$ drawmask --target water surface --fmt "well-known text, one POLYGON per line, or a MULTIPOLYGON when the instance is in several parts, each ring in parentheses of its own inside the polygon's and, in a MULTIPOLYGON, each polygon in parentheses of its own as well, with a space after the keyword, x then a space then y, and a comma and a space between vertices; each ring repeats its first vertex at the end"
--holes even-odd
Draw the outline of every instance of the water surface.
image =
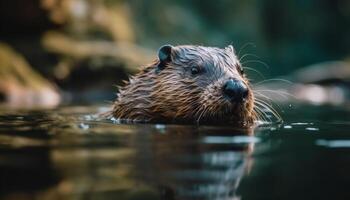
POLYGON ((0 114, 0 199, 143 199, 204 199, 220 199, 224 200, 241 199, 350 199, 350 192, 347 188, 350 184, 350 111, 341 107, 325 107, 290 105, 280 109, 284 120, 282 124, 265 125, 252 130, 240 130, 230 127, 214 126, 147 124, 118 124, 108 120, 97 120, 93 114, 102 110, 102 106, 68 106, 50 110, 11 110, 1 109, 0 114))

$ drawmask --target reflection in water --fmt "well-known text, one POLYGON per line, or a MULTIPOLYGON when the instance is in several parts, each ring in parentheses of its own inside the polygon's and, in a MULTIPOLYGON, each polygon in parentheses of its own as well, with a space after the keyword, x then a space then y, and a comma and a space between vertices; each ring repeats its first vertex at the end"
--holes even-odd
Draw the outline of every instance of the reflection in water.
POLYGON ((252 134, 252 130, 236 130, 231 128, 215 127, 205 127, 170 125, 120 125, 105 121, 97 121, 90 117, 82 114, 82 110, 78 108, 64 108, 50 112, 32 112, 10 113, 6 112, 0 116, 0 144, 1 150, 0 163, 1 183, 0 195, 1 199, 130 199, 235 199, 240 180, 249 169, 251 162, 250 156, 255 142, 260 140, 252 136, 243 136, 252 134))
POLYGON ((222 136, 218 136, 218 130, 205 128, 201 129, 179 126, 168 126, 166 129, 166 134, 159 133, 156 129, 150 129, 136 135, 140 138, 137 141, 147 145, 137 145, 139 152, 136 159, 139 163, 135 166, 142 166, 146 171, 138 171, 138 178, 159 188, 167 195, 166 199, 231 199, 236 196, 235 192, 241 178, 247 168, 248 156, 251 152, 253 148, 253 143, 246 142, 230 143, 226 141, 212 143, 208 143, 213 137, 225 139, 230 135, 237 135, 245 133, 229 129, 220 130, 222 136))
POLYGON ((316 140, 316 145, 327 147, 334 148, 350 148, 350 140, 329 140, 320 139, 316 140))
POLYGON ((331 107, 305 107, 290 111, 284 117, 285 123, 280 126, 261 125, 257 130, 236 130, 229 127, 197 126, 164 125, 160 124, 132 124, 126 125, 114 124, 110 121, 102 121, 87 113, 97 113, 100 108, 88 107, 63 107, 53 111, 0 111, 0 199, 11 200, 44 199, 103 199, 136 200, 174 199, 179 200, 196 199, 200 200, 257 199, 350 199, 348 188, 350 181, 350 152, 349 143, 350 115, 346 109, 331 107))

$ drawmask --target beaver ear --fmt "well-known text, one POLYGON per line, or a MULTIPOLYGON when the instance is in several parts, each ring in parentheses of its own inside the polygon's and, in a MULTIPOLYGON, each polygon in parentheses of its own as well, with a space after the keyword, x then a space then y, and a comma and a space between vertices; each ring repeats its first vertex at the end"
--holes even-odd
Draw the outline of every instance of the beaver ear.
POLYGON ((231 45, 228 46, 224 49, 227 50, 234 54, 236 54, 234 47, 231 45))
POLYGON ((159 48, 158 53, 158 57, 160 62, 162 63, 166 63, 171 61, 171 54, 173 46, 171 45, 163 45, 163 46, 159 48))

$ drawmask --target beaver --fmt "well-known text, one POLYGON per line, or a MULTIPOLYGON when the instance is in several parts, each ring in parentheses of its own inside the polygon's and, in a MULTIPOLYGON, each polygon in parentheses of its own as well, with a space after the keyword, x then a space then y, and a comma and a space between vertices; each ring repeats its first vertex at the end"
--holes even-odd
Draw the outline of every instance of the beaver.
POLYGON ((224 48, 198 46, 192 45, 183 45, 179 46, 165 45, 158 49, 158 57, 153 63, 142 68, 140 72, 134 76, 130 77, 129 82, 125 81, 125 86, 119 88, 119 92, 115 101, 111 112, 114 118, 120 120, 124 120, 136 122, 173 123, 222 124, 233 124, 239 126, 248 126, 252 124, 256 115, 254 109, 254 96, 251 87, 232 45, 224 48))

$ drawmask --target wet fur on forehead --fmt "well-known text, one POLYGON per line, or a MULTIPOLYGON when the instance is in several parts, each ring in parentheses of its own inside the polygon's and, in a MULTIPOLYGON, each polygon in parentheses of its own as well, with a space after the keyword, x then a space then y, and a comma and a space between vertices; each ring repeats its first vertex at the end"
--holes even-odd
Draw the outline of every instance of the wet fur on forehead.
POLYGON ((232 46, 227 47, 223 49, 215 47, 211 47, 197 46, 187 45, 185 46, 180 46, 174 47, 172 54, 173 59, 172 63, 175 65, 191 64, 194 62, 199 62, 203 64, 210 64, 214 66, 226 66, 235 69, 234 67, 239 64, 238 59, 233 50, 232 46))

